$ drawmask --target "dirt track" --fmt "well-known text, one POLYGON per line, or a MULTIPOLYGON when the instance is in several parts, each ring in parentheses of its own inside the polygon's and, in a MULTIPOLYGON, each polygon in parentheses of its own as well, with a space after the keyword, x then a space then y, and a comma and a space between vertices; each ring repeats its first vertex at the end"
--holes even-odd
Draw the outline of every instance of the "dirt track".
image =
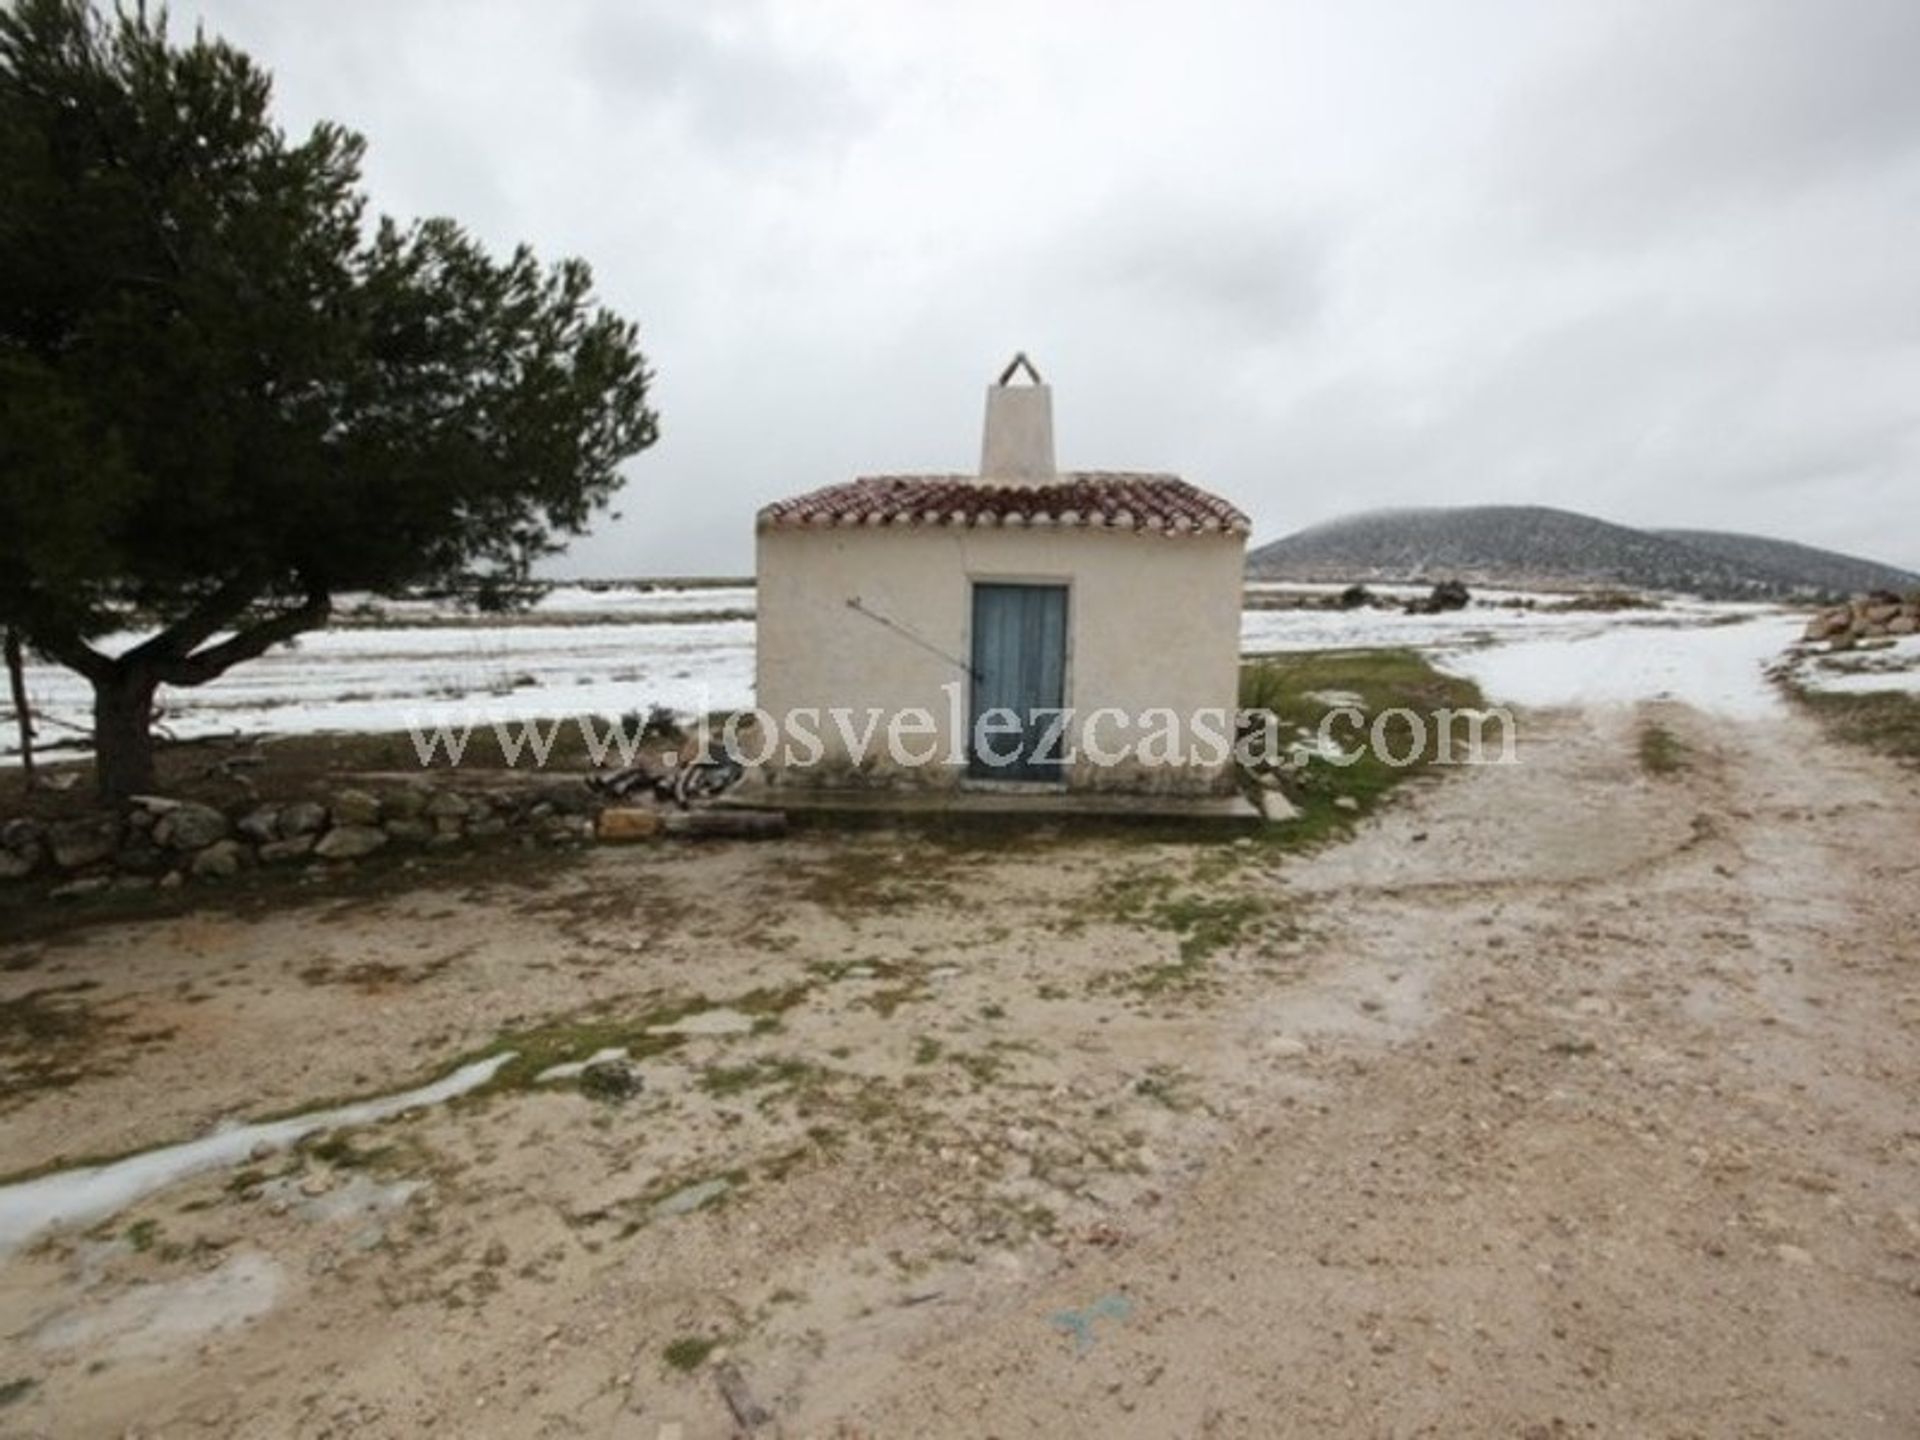
POLYGON ((376 1129, 365 1164, 331 1151, 271 1161, 251 1187, 214 1174, 160 1193, 89 1237, 58 1235, 0 1269, 0 1379, 35 1382, 0 1412, 4 1432, 704 1437, 732 1433, 714 1368, 731 1364, 785 1435, 1914 1435, 1920 1426, 1920 787, 1911 773, 1825 744, 1798 719, 1734 728, 1669 711, 1690 761, 1673 777, 1641 773, 1629 714, 1534 716, 1517 767, 1468 771, 1404 797, 1351 841, 1303 859, 1090 841, 929 858, 879 842, 597 854, 547 885, 125 928, 0 954, 0 998, 77 981, 95 1030, 78 1079, 0 1109, 8 1168, 194 1134, 212 1120, 410 1080, 501 1032, 594 1000, 638 1010, 695 992, 760 1011, 642 1062, 643 1097, 613 1108, 568 1091, 499 1094, 376 1129), (1195 912, 1227 926, 1227 943, 1182 967, 1175 929, 1195 912), (716 1177, 731 1187, 708 1207, 672 1215, 658 1201, 716 1177), (1132 901, 1158 875, 1171 910, 1141 913, 1132 901))

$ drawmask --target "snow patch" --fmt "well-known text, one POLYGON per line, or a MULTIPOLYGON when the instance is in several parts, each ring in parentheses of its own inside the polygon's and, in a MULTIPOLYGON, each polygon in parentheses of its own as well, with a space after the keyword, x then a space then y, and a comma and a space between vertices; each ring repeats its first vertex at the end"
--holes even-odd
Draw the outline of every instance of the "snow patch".
POLYGON ((1802 616, 1775 615, 1732 623, 1660 627, 1644 626, 1446 652, 1434 658, 1443 668, 1476 681, 1491 703, 1539 707, 1586 706, 1668 699, 1731 718, 1759 718, 1779 713, 1784 701, 1766 673, 1798 635, 1804 623, 1802 616))
POLYGON ((376 1122, 414 1108, 442 1103, 487 1083, 515 1054, 510 1050, 463 1067, 430 1084, 408 1091, 275 1121, 237 1125, 191 1141, 160 1148, 101 1165, 61 1171, 0 1188, 0 1256, 4 1256, 54 1226, 85 1224, 112 1215, 143 1197, 203 1171, 234 1165, 251 1158, 259 1148, 282 1149, 317 1131, 376 1122))

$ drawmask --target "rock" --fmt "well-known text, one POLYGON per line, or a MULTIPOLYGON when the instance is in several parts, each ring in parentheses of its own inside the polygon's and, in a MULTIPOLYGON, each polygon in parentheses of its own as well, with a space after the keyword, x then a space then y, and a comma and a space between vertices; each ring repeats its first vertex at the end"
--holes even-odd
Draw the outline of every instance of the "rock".
POLYGON ((491 815, 471 820, 467 828, 470 835, 477 837, 492 837, 504 834, 508 831, 508 823, 503 817, 491 815))
POLYGON ((276 864, 303 858, 314 849, 316 837, 310 834, 302 834, 262 844, 258 851, 258 857, 263 863, 276 864))
POLYGON ((619 1104, 641 1092, 644 1082, 638 1070, 623 1059, 604 1059, 587 1064, 580 1073, 578 1084, 582 1093, 592 1098, 619 1104))
POLYGON ((251 810, 237 821, 235 827, 241 835, 258 843, 269 843, 279 838, 279 806, 263 804, 251 810))
POLYGON ((171 890, 179 888, 184 882, 184 873, 178 870, 173 870, 161 877, 157 883, 157 888, 163 890, 171 890))
POLYGON ((393 839, 411 844, 425 844, 435 833, 434 822, 419 818, 402 817, 389 820, 384 825, 385 832, 393 839))
POLYGON ((444 815, 436 817, 432 821, 437 837, 458 837, 464 833, 465 823, 462 817, 444 815))
POLYGON ((333 793, 330 806, 335 827, 370 827, 377 824, 380 817, 380 802, 375 796, 362 790, 346 789, 333 793))
POLYGON ((194 856, 190 866, 191 873, 198 879, 230 879, 241 871, 247 853, 241 842, 233 839, 221 839, 201 850, 194 856))
POLYGON ((226 837, 229 830, 227 818, 222 812, 210 806, 194 803, 182 803, 164 813, 155 824, 154 837, 157 843, 175 851, 193 851, 202 849, 226 837))
POLYGON ((1815 1262, 1813 1255, 1803 1248, 1795 1245, 1782 1243, 1775 1246, 1775 1254, 1782 1262, 1798 1266, 1812 1266, 1815 1262))
POLYGON ((426 815, 437 820, 442 818, 463 819, 469 814, 469 803, 466 798, 453 791, 440 791, 425 802, 424 811, 426 815))
POLYGON ((51 897, 57 900, 74 899, 96 894, 105 890, 112 884, 111 878, 104 876, 93 876, 70 881, 53 889, 50 893, 51 897))
POLYGON ((1261 787, 1257 793, 1259 807, 1265 819, 1271 824, 1297 819, 1300 811, 1281 790, 1274 788, 1261 787))
POLYGON ((1886 630, 1889 635, 1908 635, 1920 633, 1920 618, 1912 614, 1902 614, 1889 621, 1886 626, 1886 630))
MULTIPOLYGON (((369 855, 383 848, 389 843, 387 833, 373 824, 337 824, 314 846, 313 853, 323 859, 354 859, 369 855)), ((341 813, 337 804, 335 810, 336 817, 341 813)))
POLYGON ((595 831, 603 841, 633 841, 654 837, 660 833, 660 815, 637 804, 621 804, 609 810, 601 810, 595 831))
POLYGON ((557 841, 583 840, 592 838, 594 831, 593 821, 589 817, 563 814, 549 814, 541 819, 538 832, 546 839, 557 841))
POLYGON ((317 802, 301 801, 284 806, 279 813, 278 833, 284 838, 318 834, 327 825, 329 816, 327 808, 317 802))
POLYGON ((312 1198, 327 1194, 332 1188, 332 1179, 326 1172, 314 1171, 304 1176, 300 1182, 299 1189, 302 1195, 312 1198))
POLYGON ((116 867, 127 874, 138 876, 156 876, 165 872, 173 864, 170 854, 141 838, 121 849, 115 857, 116 867))
POLYGON ((112 816, 96 816, 55 822, 47 828, 47 841, 55 864, 64 869, 78 869, 108 859, 118 845, 120 834, 120 823, 112 816))
POLYGON ((1266 1045, 1268 1053, 1278 1058, 1300 1058, 1310 1054, 1308 1045, 1296 1037, 1284 1035, 1270 1037, 1266 1045))
POLYGON ((0 825, 0 879, 21 879, 31 875, 45 859, 46 849, 43 828, 36 822, 22 817, 0 825))
POLYGON ((552 807, 553 811, 566 815, 579 816, 591 815, 597 802, 594 793, 588 789, 582 781, 542 785, 538 792, 540 801, 552 807))
POLYGON ((1361 808, 1359 803, 1354 797, 1342 795, 1335 798, 1332 803, 1336 809, 1351 813, 1358 812, 1361 808))
POLYGON ((389 793, 382 798, 383 812, 391 819, 406 821, 417 820, 427 808, 430 794, 417 785, 403 789, 389 793))

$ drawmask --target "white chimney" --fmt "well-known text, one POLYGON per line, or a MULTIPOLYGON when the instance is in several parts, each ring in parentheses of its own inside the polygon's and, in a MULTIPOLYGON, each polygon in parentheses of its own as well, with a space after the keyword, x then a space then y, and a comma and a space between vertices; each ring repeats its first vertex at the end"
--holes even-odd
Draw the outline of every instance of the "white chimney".
POLYGON ((1015 355, 996 383, 988 387, 980 473, 982 480, 1027 485, 1050 483, 1056 478, 1050 390, 1023 352, 1015 355), (1017 387, 1008 383, 1023 369, 1031 383, 1017 387))

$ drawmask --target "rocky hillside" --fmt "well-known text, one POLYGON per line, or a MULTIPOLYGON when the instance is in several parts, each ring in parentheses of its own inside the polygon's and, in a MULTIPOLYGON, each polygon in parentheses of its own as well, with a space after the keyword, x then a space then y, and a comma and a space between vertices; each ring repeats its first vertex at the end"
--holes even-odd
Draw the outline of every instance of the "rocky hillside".
POLYGON ((1553 586, 1610 586, 1693 593, 1717 598, 1834 595, 1872 589, 1910 589, 1920 585, 1920 576, 1867 560, 1780 541, 1721 532, 1642 531, 1573 512, 1537 506, 1484 506, 1373 511, 1317 525, 1256 549, 1249 555, 1248 572, 1258 578, 1310 581, 1465 579, 1469 582, 1553 586))

